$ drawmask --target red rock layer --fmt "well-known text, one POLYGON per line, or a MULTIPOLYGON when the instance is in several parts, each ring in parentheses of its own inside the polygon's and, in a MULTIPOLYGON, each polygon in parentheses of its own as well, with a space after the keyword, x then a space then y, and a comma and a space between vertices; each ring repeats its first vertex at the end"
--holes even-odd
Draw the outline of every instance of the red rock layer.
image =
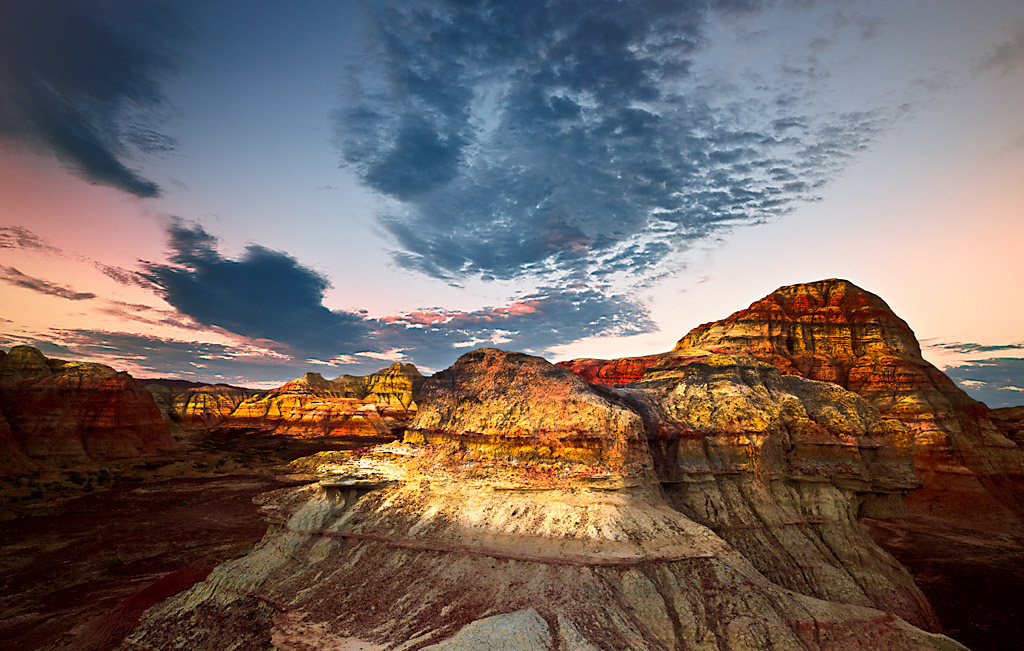
POLYGON ((926 488, 912 498, 923 508, 966 517, 971 520, 1021 518, 1024 513, 1024 452, 1011 440, 1004 436, 983 404, 972 399, 939 370, 923 359, 919 344, 909 326, 895 314, 882 299, 844 280, 833 279, 784 287, 724 319, 699 326, 682 338, 674 350, 679 354, 691 349, 752 356, 772 364, 784 373, 833 382, 867 398, 885 416, 899 418, 915 432, 917 448, 917 468, 926 488))
POLYGON ((465 354, 451 367, 434 375, 423 384, 420 395, 421 407, 405 436, 407 442, 441 444, 453 442, 458 449, 453 459, 472 458, 486 464, 497 460, 502 468, 509 462, 528 463, 530 473, 559 472, 571 467, 585 474, 618 474, 636 472, 635 466, 646 456, 645 436, 641 420, 633 411, 621 405, 615 396, 602 396, 570 371, 551 364, 542 358, 490 348, 484 348, 465 354))
POLYGON ((148 455, 174 449, 176 445, 151 395, 129 375, 98 364, 63 363, 55 373, 37 376, 24 378, 0 390, 0 409, 5 414, 18 447, 28 458, 51 461, 87 462, 148 455))
POLYGON ((620 358, 611 360, 590 358, 583 358, 560 362, 556 364, 567 369, 578 375, 588 382, 602 384, 610 386, 619 386, 632 383, 641 379, 648 368, 657 361, 660 355, 648 355, 648 356, 620 358))

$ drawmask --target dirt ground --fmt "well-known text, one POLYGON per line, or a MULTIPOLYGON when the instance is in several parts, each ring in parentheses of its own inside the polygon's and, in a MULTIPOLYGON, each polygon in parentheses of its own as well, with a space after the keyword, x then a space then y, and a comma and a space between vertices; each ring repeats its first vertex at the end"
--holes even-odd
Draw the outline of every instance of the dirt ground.
POLYGON ((380 442, 366 439, 295 440, 248 431, 201 433, 185 451, 174 455, 106 464, 101 468, 57 468, 0 484, 4 507, 0 524, 0 651, 57 648, 101 649, 119 641, 146 607, 200 580, 220 562, 246 554, 263 536, 267 527, 252 500, 257 494, 309 480, 288 472, 287 462, 326 449, 350 449, 380 442))
POLYGON ((917 516, 901 520, 860 520, 877 542, 910 570, 915 580, 936 611, 944 628, 943 632, 976 651, 1001 651, 1020 648, 1024 639, 1024 541, 964 529, 952 530, 946 525, 917 516))

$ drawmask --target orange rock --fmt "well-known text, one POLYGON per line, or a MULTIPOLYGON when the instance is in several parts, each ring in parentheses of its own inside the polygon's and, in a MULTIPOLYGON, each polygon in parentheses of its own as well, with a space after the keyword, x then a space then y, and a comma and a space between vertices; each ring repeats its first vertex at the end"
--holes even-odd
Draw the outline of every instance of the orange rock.
POLYGON ((775 367, 749 359, 707 355, 662 365, 657 375, 618 390, 591 384, 541 358, 489 348, 466 353, 452 366, 425 381, 405 440, 346 455, 325 452, 309 461, 321 475, 318 483, 262 496, 263 508, 276 526, 248 556, 219 566, 203 584, 148 611, 129 641, 140 648, 250 646, 398 648, 409 644, 433 649, 765 649, 963 649, 956 642, 917 627, 935 628, 934 615, 906 571, 872 542, 855 520, 858 510, 886 510, 914 485, 912 436, 906 426, 882 419, 867 401, 832 384, 782 376, 775 367))
POLYGON ((640 380, 649 366, 655 363, 660 355, 648 355, 648 356, 620 358, 611 360, 588 358, 575 359, 568 361, 558 362, 557 365, 570 370, 589 382, 613 386, 620 386, 640 380))
POLYGON ((146 388, 153 396, 165 419, 174 424, 189 429, 207 429, 217 427, 245 399, 261 393, 261 391, 221 384, 211 385, 201 383, 183 382, 179 385, 174 381, 158 380, 145 382, 146 388))
MULTIPOLYGON (((0 407, 9 422, 13 439, 28 458, 52 462, 89 462, 154 454, 176 448, 176 444, 169 432, 151 395, 129 375, 99 364, 69 362, 60 364, 55 372, 43 372, 41 364, 14 366, 20 375, 25 376, 27 367, 36 375, 26 377, 0 390, 0 407)), ((40 354, 15 350, 7 358, 8 363, 15 354, 24 359, 45 360, 40 354)))
POLYGON ((901 419, 916 435, 917 469, 926 487, 911 498, 920 508, 958 519, 997 522, 1024 517, 1024 452, 1001 432, 985 405, 971 398, 940 371, 922 358, 920 347, 910 327, 894 313, 882 299, 844 280, 833 279, 784 287, 724 319, 699 326, 682 338, 674 349, 678 352, 694 349, 751 356, 773 364, 784 373, 833 382, 865 397, 885 416, 901 419))

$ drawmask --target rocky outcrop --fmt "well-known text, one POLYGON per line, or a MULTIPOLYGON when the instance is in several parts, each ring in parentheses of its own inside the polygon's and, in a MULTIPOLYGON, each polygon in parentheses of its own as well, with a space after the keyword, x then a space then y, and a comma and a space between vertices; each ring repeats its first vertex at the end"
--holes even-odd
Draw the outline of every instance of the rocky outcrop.
POLYGON ((738 550, 773 582, 801 593, 827 600, 883 608, 927 629, 938 630, 938 621, 908 573, 872 542, 855 517, 889 518, 905 516, 904 495, 921 485, 913 470, 914 436, 898 420, 884 419, 867 401, 832 384, 781 375, 776 368, 747 357, 664 355, 642 380, 621 391, 636 402, 648 425, 650 451, 669 502, 689 517, 709 527, 738 550))
POLYGON ((34 465, 20 448, 5 417, 0 412, 0 476, 8 476, 19 475, 32 470, 34 465))
POLYGON ((186 383, 192 386, 180 386, 164 381, 146 382, 145 387, 153 396, 164 417, 168 422, 189 429, 209 429, 217 427, 226 418, 245 400, 262 393, 261 391, 221 384, 212 385, 199 383, 186 383))
POLYGON ((920 509, 978 524, 984 520, 994 524, 1024 517, 1024 452, 998 428, 987 406, 970 398, 943 373, 923 359, 919 345, 910 327, 880 298, 844 280, 833 279, 784 287, 722 320, 697 327, 680 340, 675 349, 677 355, 692 349, 753 356, 779 368, 783 373, 832 382, 857 393, 877 407, 883 416, 898 418, 914 431, 917 449, 917 468, 926 488, 914 495, 913 501, 920 509))
POLYGON ((234 428, 250 428, 283 435, 303 437, 352 436, 388 436, 404 427, 415 414, 417 406, 412 394, 424 379, 413 364, 396 364, 368 376, 343 375, 333 380, 326 379, 319 373, 311 372, 267 392, 236 387, 175 381, 155 381, 147 385, 169 422, 191 429, 234 428))
MULTIPOLYGON (((394 363, 389 367, 368 376, 364 379, 365 394, 364 399, 377 405, 386 413, 396 418, 408 418, 415 414, 417 405, 414 399, 414 394, 425 378, 413 364, 394 363)), ((338 377, 337 383, 343 379, 338 377)))
POLYGON ((0 387, 11 386, 23 379, 30 378, 47 377, 53 374, 54 368, 58 368, 64 364, 64 360, 49 360, 36 348, 29 346, 16 346, 6 353, 0 350, 0 387))
POLYGON ((990 410, 989 415, 992 420, 1006 437, 1013 441, 1019 446, 1024 446, 1024 406, 1017 406, 1013 407, 1005 407, 990 410))
POLYGON ((335 464, 324 462, 319 483, 264 496, 264 510, 277 525, 250 555, 221 566, 196 587, 147 612, 126 649, 193 648, 541 649, 878 649, 961 649, 954 641, 914 626, 898 615, 931 627, 931 612, 903 570, 855 529, 858 510, 898 511, 899 495, 914 485, 907 428, 883 419, 867 403, 832 385, 785 377, 765 364, 720 357, 663 367, 660 374, 622 392, 593 385, 539 358, 484 348, 469 354, 425 382, 405 442, 383 445, 335 464), (816 564, 843 545, 851 547, 819 568, 816 564))
MULTIPOLYGON (((177 445, 171 436, 151 395, 129 375, 99 364, 47 361, 38 350, 15 347, 4 360, 6 377, 15 380, 0 389, 0 408, 10 426, 11 438, 24 456, 49 463, 87 463, 112 459, 150 455, 174 449, 177 445)), ((6 458, 17 458, 17 452, 5 453, 6 458)))
POLYGON ((344 386, 323 378, 319 373, 307 373, 302 377, 267 392, 256 394, 240 402, 218 425, 227 428, 251 428, 282 435, 305 438, 362 436, 381 437, 390 435, 390 429, 374 404, 352 396, 344 386))
POLYGON ((610 386, 621 386, 640 380, 648 368, 658 360, 659 354, 637 357, 628 357, 609 360, 605 359, 582 358, 559 362, 558 365, 566 368, 589 382, 602 384, 610 386))

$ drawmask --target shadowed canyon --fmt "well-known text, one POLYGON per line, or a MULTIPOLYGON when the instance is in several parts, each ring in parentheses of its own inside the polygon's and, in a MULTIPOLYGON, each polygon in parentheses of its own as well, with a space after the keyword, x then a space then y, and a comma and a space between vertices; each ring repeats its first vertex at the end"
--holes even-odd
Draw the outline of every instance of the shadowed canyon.
POLYGON ((912 329, 880 298, 845 280, 831 279, 781 288, 745 309, 694 329, 663 355, 559 362, 488 347, 465 353, 449 367, 426 378, 411 364, 396 364, 367 376, 306 374, 271 391, 131 376, 102 365, 51 359, 25 345, 0 354, 0 474, 2 478, 0 645, 14 649, 483 649, 1012 649, 1024 635, 1024 461, 1021 408, 988 409, 924 359, 912 329))

